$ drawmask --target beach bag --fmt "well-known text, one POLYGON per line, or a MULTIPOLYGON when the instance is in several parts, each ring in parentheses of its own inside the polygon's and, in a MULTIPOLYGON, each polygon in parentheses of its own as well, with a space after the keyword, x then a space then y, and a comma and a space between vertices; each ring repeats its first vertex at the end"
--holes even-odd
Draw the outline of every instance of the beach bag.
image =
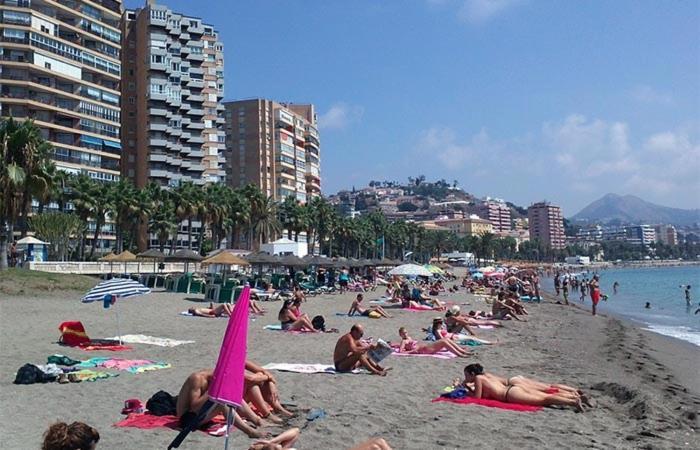
POLYGON ((44 383, 51 382, 56 380, 56 375, 50 375, 45 373, 37 366, 30 364, 24 364, 17 372, 14 384, 25 384, 44 383))
POLYGON ((377 319, 381 318, 381 316, 378 312, 374 311, 370 311, 372 312, 369 312, 368 317, 373 319, 377 319))
POLYGON ((155 394, 147 401, 146 406, 147 409, 150 414, 158 416, 175 415, 177 414, 176 409, 176 398, 167 392, 162 390, 155 394))
POLYGON ((319 316, 315 316, 312 320, 312 324, 315 330, 325 331, 325 320, 323 316, 317 315, 319 316))
POLYGON ((64 322, 59 325, 59 331, 61 332, 61 336, 59 339, 59 343, 70 346, 78 346, 84 343, 90 342, 90 338, 86 334, 83 324, 79 321, 67 321, 69 322, 64 322))

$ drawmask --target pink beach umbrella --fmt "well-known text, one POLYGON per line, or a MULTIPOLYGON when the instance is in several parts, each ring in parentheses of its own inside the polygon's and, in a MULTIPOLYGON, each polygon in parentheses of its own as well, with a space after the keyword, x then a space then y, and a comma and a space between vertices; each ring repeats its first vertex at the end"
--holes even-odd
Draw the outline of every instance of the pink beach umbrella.
POLYGON ((250 287, 246 286, 238 298, 228 323, 208 393, 211 400, 220 404, 228 406, 226 437, 225 448, 228 449, 229 433, 233 418, 233 409, 241 406, 244 386, 244 375, 247 350, 247 339, 249 308, 250 287))

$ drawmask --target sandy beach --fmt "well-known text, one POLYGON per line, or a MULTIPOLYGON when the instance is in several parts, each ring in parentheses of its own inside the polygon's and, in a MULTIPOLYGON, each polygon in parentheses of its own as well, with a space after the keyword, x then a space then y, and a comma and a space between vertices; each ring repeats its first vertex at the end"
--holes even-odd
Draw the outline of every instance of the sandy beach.
MULTIPOLYGON (((699 423, 700 395, 696 377, 700 370, 699 347, 641 331, 610 317, 591 317, 587 311, 546 302, 531 306, 527 324, 510 321, 501 329, 480 331, 484 338, 498 339, 499 345, 476 347, 474 358, 445 360, 422 357, 389 357, 384 363, 393 369, 388 376, 276 373, 283 402, 294 404, 301 415, 289 423, 302 428, 299 449, 345 449, 372 436, 382 436, 396 449, 466 448, 474 445, 484 448, 700 448, 696 429, 699 423), (507 376, 521 375, 578 386, 588 391, 598 406, 583 413, 549 407, 537 413, 520 413, 478 406, 430 403, 471 362, 480 362, 488 371, 507 376), (305 411, 321 407, 328 416, 307 423, 305 411)), ((227 320, 184 317, 178 313, 196 304, 185 295, 159 292, 122 301, 119 305, 122 332, 193 341, 197 343, 170 348, 136 344, 128 352, 87 352, 57 345, 59 322, 80 319, 92 339, 117 335, 114 310, 104 310, 101 304, 80 304, 78 292, 55 292, 41 297, 11 296, 0 299, 0 357, 3 362, 0 383, 0 447, 10 449, 37 449, 46 426, 57 420, 87 422, 101 433, 100 449, 165 448, 177 433, 169 429, 145 430, 112 427, 124 417, 119 414, 125 399, 138 398, 144 402, 160 389, 176 395, 187 375, 198 369, 214 366, 227 320), (43 364, 54 352, 78 359, 102 356, 163 361, 172 364, 172 368, 139 374, 121 373, 118 377, 94 382, 19 386, 12 384, 16 370, 25 363, 43 364)), ((249 358, 259 363, 332 363, 332 351, 339 334, 297 335, 263 330, 263 326, 276 322, 280 302, 266 302, 267 316, 251 319, 249 331, 249 358)), ((328 325, 346 332, 355 321, 366 325, 365 335, 396 341, 398 326, 405 326, 414 338, 422 339, 421 327, 428 326, 435 313, 392 310, 393 320, 339 317, 334 314, 347 311, 354 294, 311 297, 302 309, 310 315, 324 314, 328 325)), ((206 449, 223 447, 223 439, 197 432, 189 436, 181 448, 206 449)), ((440 297, 468 309, 486 309, 484 300, 461 293, 440 297)), ((235 430, 231 448, 246 448, 252 440, 235 430)), ((382 294, 378 291, 365 294, 369 300, 382 294)))

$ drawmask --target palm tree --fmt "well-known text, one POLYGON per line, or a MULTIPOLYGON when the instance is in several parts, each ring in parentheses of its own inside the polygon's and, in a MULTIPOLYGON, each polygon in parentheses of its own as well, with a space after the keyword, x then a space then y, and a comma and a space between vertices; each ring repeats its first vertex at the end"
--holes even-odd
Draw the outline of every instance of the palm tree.
POLYGON ((296 198, 292 196, 287 196, 278 208, 278 218, 282 226, 287 233, 287 239, 292 240, 295 230, 299 228, 298 222, 300 221, 303 209, 296 198))
POLYGON ((228 202, 227 208, 228 212, 221 226, 228 232, 227 244, 228 248, 233 248, 239 241, 240 233, 250 221, 250 204, 241 190, 232 190, 227 200, 228 202))
MULTIPOLYGON (((94 195, 97 191, 96 182, 85 174, 81 174, 71 179, 70 190, 70 200, 73 205, 77 215, 83 224, 78 252, 80 260, 84 259, 86 240, 86 236, 88 228, 88 223, 91 217, 94 218, 97 205, 105 200, 104 198, 98 198, 94 195)), ((93 249, 96 242, 96 240, 93 244, 93 249)))
POLYGON ((163 252, 168 239, 171 235, 177 232, 178 225, 176 221, 175 210, 174 204, 168 194, 168 191, 161 191, 156 201, 156 206, 149 218, 148 231, 157 237, 159 244, 159 250, 163 252))
MULTIPOLYGON (((181 184, 171 191, 175 206, 175 213, 179 224, 187 220, 188 224, 188 248, 192 248, 192 220, 197 213, 198 206, 197 201, 197 197, 199 190, 190 182, 186 182, 181 184)), ((171 251, 174 252, 177 244, 177 233, 171 244, 171 251)))
POLYGON ((275 238, 275 236, 281 232, 281 227, 277 217, 276 208, 276 204, 271 197, 260 196, 251 206, 250 223, 253 239, 255 245, 254 249, 258 250, 261 244, 275 238))
POLYGON ((4 228, 5 234, 0 228, 0 271, 8 268, 7 254, 7 244, 13 239, 14 227, 21 208, 21 201, 25 183, 26 173, 21 165, 22 161, 18 156, 19 151, 13 136, 19 125, 12 119, 0 123, 0 227, 4 228))
POLYGON ((129 232, 132 236, 136 226, 139 222, 141 213, 138 192, 134 186, 129 182, 121 179, 120 181, 109 185, 111 202, 113 206, 114 219, 117 227, 117 231, 116 235, 117 239, 116 245, 118 253, 124 251, 124 243, 129 232))

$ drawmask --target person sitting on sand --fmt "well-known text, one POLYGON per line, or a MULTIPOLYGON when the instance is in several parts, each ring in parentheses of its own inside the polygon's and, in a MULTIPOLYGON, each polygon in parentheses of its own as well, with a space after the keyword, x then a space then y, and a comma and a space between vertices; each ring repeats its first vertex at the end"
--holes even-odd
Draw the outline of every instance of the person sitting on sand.
POLYGON ((245 399, 254 405, 256 410, 261 417, 276 423, 282 422, 273 412, 287 418, 292 417, 294 414, 283 407, 280 401, 276 380, 270 372, 250 360, 246 360, 245 371, 245 399))
POLYGON ((411 299, 415 301, 422 305, 426 306, 430 306, 436 309, 445 309, 444 304, 438 300, 425 295, 424 295, 422 287, 414 287, 412 291, 411 299))
POLYGON ((515 309, 505 303, 505 292, 499 292, 498 297, 493 300, 492 309, 492 319, 503 320, 510 319, 510 318, 521 321, 523 319, 518 318, 515 309))
POLYGON ((461 308, 457 305, 453 305, 445 314, 445 322, 448 332, 453 333, 459 333, 463 330, 465 330, 470 334, 474 334, 469 327, 472 326, 486 325, 496 327, 502 327, 503 325, 501 322, 494 320, 479 319, 479 318, 464 316, 461 315, 461 308))
POLYGON ((523 304, 519 299, 517 294, 511 294, 506 294, 504 301, 505 304, 509 306, 514 310, 516 314, 523 315, 527 315, 529 314, 525 308, 523 304))
POLYGON ((359 444, 351 449, 349 450, 392 450, 388 443, 382 438, 374 438, 359 444))
POLYGON ((446 351, 460 357, 468 357, 471 353, 464 350, 457 344, 450 340, 443 338, 426 344, 420 343, 410 337, 404 327, 400 327, 399 330, 399 336, 402 338, 398 349, 398 353, 417 354, 434 354, 442 351, 446 351))
POLYGON ((373 305, 366 308, 362 307, 363 295, 358 293, 356 299, 354 300, 348 313, 348 316, 352 316, 356 313, 362 316, 371 317, 370 314, 373 313, 377 314, 381 317, 388 318, 392 317, 380 306, 373 305))
POLYGON ((232 313, 232 308, 230 304, 226 303, 219 304, 215 308, 211 302, 208 308, 189 308, 188 313, 194 316, 211 318, 225 316, 229 318, 232 313))
POLYGON ((371 360, 367 355, 368 352, 376 347, 376 345, 368 345, 360 340, 364 334, 364 328, 359 324, 355 324, 351 327, 350 332, 340 337, 336 344, 333 357, 334 361, 334 366, 337 372, 346 373, 360 367, 367 369, 373 374, 385 376, 388 371, 371 360))
POLYGON ((94 450, 100 439, 100 435, 96 429, 82 422, 74 422, 69 425, 63 422, 58 422, 51 425, 44 435, 44 439, 41 450, 94 450))
POLYGON ((459 340, 469 340, 477 342, 481 344, 490 345, 492 342, 479 338, 475 335, 466 335, 458 333, 452 333, 448 332, 442 317, 434 317, 431 329, 426 329, 427 333, 426 340, 433 341, 438 341, 442 339, 459 340))
POLYGON ((541 391, 522 383, 518 385, 505 385, 499 380, 486 375, 483 367, 479 364, 470 364, 464 368, 465 379, 462 385, 471 392, 474 398, 490 399, 508 403, 537 406, 571 406, 583 413, 582 399, 579 394, 565 390, 550 394, 541 391))
MULTIPOLYGON (((182 427, 190 426, 190 422, 195 420, 197 415, 208 399, 208 389, 212 380, 213 370, 209 369, 205 369, 192 373, 186 380, 177 396, 176 413, 182 427)), ((238 412, 244 415, 256 425, 262 425, 262 420, 253 413, 244 401, 241 407, 237 408, 233 420, 234 426, 245 433, 250 437, 259 438, 265 436, 262 432, 253 428, 239 416, 238 412)), ((207 423, 219 414, 226 415, 228 407, 220 404, 216 404, 201 422, 193 425, 199 427, 207 423)))
POLYGON ((300 300, 288 300, 283 301, 283 305, 278 314, 278 319, 281 324, 282 330, 287 331, 299 331, 318 332, 313 326, 307 315, 297 316, 293 308, 294 302, 300 303, 300 300))

